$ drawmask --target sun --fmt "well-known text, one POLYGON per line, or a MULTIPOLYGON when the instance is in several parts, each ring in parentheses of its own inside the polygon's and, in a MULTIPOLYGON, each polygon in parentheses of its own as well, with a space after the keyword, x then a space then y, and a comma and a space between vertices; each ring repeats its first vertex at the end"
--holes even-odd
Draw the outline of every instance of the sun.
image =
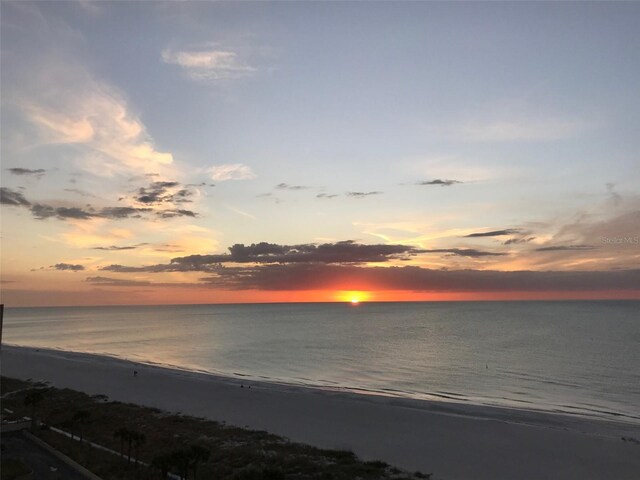
POLYGON ((363 291, 355 291, 341 291, 336 293, 335 298, 339 301, 346 302, 354 306, 358 305, 363 302, 368 301, 371 296, 369 292, 363 291))

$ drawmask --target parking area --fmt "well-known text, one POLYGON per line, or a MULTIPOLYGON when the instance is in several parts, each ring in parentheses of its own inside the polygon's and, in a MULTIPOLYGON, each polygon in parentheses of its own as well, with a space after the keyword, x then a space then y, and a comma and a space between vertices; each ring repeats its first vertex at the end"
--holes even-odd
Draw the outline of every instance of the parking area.
POLYGON ((2 458, 10 458, 17 459, 21 461, 33 470, 32 479, 37 480, 87 480, 84 476, 68 466, 63 462, 28 438, 20 431, 3 433, 1 439, 2 458))

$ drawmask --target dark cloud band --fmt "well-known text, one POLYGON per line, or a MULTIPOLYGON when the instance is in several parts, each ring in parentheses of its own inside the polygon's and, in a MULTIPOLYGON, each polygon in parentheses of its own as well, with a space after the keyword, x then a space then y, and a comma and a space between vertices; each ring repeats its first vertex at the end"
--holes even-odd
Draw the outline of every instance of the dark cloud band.
POLYGON ((221 268, 213 275, 201 280, 215 287, 239 290, 299 290, 342 289, 459 292, 543 292, 608 291, 623 290, 640 291, 640 270, 608 271, 521 271, 507 272, 499 271, 457 270, 453 271, 435 270, 412 266, 400 267, 372 267, 321 265, 267 265, 254 267, 221 268))

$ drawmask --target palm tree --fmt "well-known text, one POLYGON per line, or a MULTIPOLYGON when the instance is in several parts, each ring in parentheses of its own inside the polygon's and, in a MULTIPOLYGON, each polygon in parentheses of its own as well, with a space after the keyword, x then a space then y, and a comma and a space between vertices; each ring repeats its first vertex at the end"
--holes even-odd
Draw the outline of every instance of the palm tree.
POLYGON ((130 463, 132 454, 132 446, 135 433, 134 431, 128 431, 128 433, 126 439, 128 444, 127 457, 128 463, 130 463))
POLYGON ((39 390, 32 390, 28 393, 26 395, 24 399, 24 406, 31 406, 31 429, 35 430, 37 424, 36 417, 36 407, 44 400, 44 396, 42 390, 38 389, 39 390))
POLYGON ((90 412, 86 410, 82 410, 77 412, 73 415, 72 422, 79 424, 79 434, 80 432, 79 439, 80 443, 84 442, 83 441, 83 425, 86 420, 91 416, 90 412))
POLYGON ((129 439, 130 435, 130 431, 126 428, 122 427, 120 428, 114 432, 114 437, 120 439, 120 455, 121 461, 124 457, 124 442, 129 439))
POLYGON ((171 457, 173 465, 178 469, 178 473, 181 479, 188 480, 188 475, 190 463, 190 457, 189 452, 186 448, 182 448, 172 452, 171 457))
POLYGON ((173 453, 164 453, 154 457, 151 463, 152 467, 160 470, 162 478, 166 479, 170 469, 173 465, 173 453))
POLYGON ((209 459, 210 455, 210 451, 204 447, 196 444, 192 444, 189 448, 188 452, 190 459, 190 465, 193 471, 194 480, 197 480, 197 467, 200 462, 205 462, 209 459))
POLYGON ((131 431, 130 434, 133 443, 135 454, 135 464, 137 468, 137 464, 139 455, 139 448, 146 440, 146 438, 144 434, 140 432, 135 431, 131 431))

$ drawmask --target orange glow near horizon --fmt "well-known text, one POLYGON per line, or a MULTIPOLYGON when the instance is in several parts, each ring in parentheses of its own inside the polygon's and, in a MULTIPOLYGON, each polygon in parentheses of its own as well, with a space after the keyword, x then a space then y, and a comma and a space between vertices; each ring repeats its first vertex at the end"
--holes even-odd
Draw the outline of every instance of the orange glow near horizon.
POLYGON ((276 303, 341 302, 345 303, 384 302, 443 301, 507 301, 530 300, 592 300, 619 299, 640 300, 640 290, 587 291, 485 292, 464 292, 381 290, 308 290, 282 291, 250 290, 217 290, 193 288, 186 289, 164 288, 137 290, 133 296, 130 289, 124 288, 103 289, 91 288, 84 290, 26 290, 3 288, 1 301, 8 307, 119 305, 205 304, 246 303, 276 303))
POLYGON ((371 292, 361 291, 339 291, 334 297, 339 301, 347 302, 356 305, 362 302, 368 301, 372 301, 373 297, 371 292))

